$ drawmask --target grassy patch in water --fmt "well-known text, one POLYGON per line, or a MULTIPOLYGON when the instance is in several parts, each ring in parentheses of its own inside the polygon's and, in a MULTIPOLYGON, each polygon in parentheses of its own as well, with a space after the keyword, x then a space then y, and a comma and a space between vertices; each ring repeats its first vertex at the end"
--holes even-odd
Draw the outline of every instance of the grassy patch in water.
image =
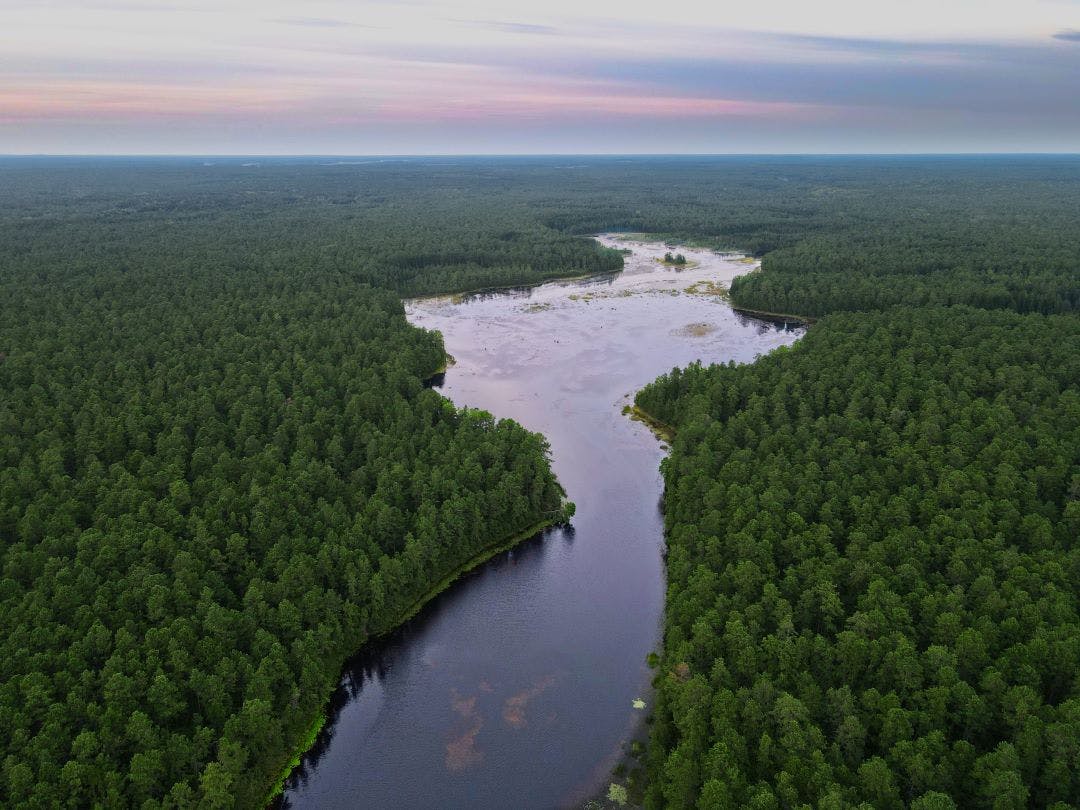
POLYGON ((689 259, 683 262, 668 261, 663 258, 655 258, 654 261, 663 266, 674 269, 679 271, 696 269, 700 266, 700 262, 695 260, 689 259))
POLYGON ((677 329, 671 331, 673 335, 684 337, 703 337, 716 331, 717 327, 713 324, 702 322, 694 322, 677 329))
POLYGON ((622 410, 623 414, 628 416, 631 420, 641 422, 647 426, 654 434, 658 438, 665 442, 671 442, 674 437, 674 428, 654 418, 646 412, 635 405, 625 405, 622 410))
POLYGON ((692 295, 717 297, 726 300, 730 299, 730 291, 727 285, 709 280, 703 280, 694 283, 685 289, 686 293, 692 295))

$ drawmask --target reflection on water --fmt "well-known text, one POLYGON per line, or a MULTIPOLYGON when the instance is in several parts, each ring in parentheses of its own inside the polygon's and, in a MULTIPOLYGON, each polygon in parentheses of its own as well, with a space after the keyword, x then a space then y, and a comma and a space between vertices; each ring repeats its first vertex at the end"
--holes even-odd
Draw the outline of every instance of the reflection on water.
POLYGON ((408 302, 410 321, 442 332, 456 364, 428 382, 458 404, 482 408, 544 433, 551 443, 554 469, 577 508, 573 529, 554 530, 507 551, 465 577, 394 634, 365 648, 348 666, 333 701, 326 729, 287 786, 285 804, 297 808, 559 807, 579 802, 606 782, 616 755, 642 721, 632 702, 641 696, 651 706, 646 654, 657 647, 663 596, 660 446, 645 427, 620 415, 635 390, 671 368, 693 362, 746 361, 799 337, 802 324, 766 321, 734 313, 721 294, 733 277, 754 267, 737 257, 680 248, 694 266, 680 271, 658 264, 666 247, 601 237, 603 243, 632 249, 621 274, 523 289, 408 302))
POLYGON ((741 325, 757 329, 759 334, 766 334, 770 329, 780 331, 801 333, 806 327, 806 322, 795 317, 760 313, 751 314, 746 312, 735 310, 734 313, 741 325))

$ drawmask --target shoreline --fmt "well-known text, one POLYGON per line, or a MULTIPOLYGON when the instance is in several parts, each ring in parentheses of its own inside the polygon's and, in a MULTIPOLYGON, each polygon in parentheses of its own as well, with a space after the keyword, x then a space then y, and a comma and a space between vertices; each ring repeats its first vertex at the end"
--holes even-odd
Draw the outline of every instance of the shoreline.
MULTIPOLYGON (((540 522, 485 547, 444 576, 412 603, 389 625, 372 632, 361 643, 342 663, 342 671, 350 659, 361 652, 363 647, 378 639, 388 635, 416 616, 429 602, 442 593, 463 575, 479 567, 501 553, 510 549, 550 528, 565 522, 565 516, 556 516, 540 522)), ((316 716, 296 746, 290 748, 294 753, 281 769, 263 803, 263 807, 270 807, 283 794, 285 783, 302 761, 307 752, 313 747, 328 718, 327 709, 332 695, 340 686, 341 674, 328 691, 316 716)))
MULTIPOLYGON (((599 763, 594 773, 596 787, 576 795, 574 806, 590 808, 625 807, 629 810, 636 810, 641 807, 646 785, 645 763, 650 737, 650 727, 656 692, 654 678, 642 693, 647 703, 647 710, 641 715, 631 717, 625 737, 607 759, 599 763), (611 789, 617 786, 626 790, 625 801, 616 801, 611 798, 611 789)), ((656 419, 646 411, 636 405, 631 404, 623 406, 621 413, 632 421, 640 422, 646 426, 665 450, 669 452, 675 433, 674 428, 656 419)), ((651 661, 655 651, 648 656, 650 670, 654 667, 651 661)), ((663 542, 666 548, 666 532, 663 542)))
POLYGON ((673 441, 676 433, 675 428, 657 419, 636 404, 625 405, 622 412, 632 420, 642 422, 659 440, 669 444, 673 441))
MULTIPOLYGON (((486 286, 453 292, 442 292, 400 297, 403 304, 435 300, 445 298, 450 299, 455 303, 470 296, 514 290, 532 290, 550 283, 556 283, 613 277, 625 271, 625 267, 615 270, 564 276, 554 276, 530 282, 486 286)), ((615 240, 646 245, 668 245, 667 241, 650 234, 638 233, 605 232, 585 236, 606 248, 616 250, 621 249, 605 245, 600 241, 603 236, 615 240)), ((678 241, 675 245, 698 250, 708 250, 721 257, 729 257, 739 261, 759 262, 759 258, 740 250, 720 250, 704 244, 695 244, 691 241, 678 241)), ((685 265, 667 264, 661 259, 656 259, 661 265, 674 269, 693 269, 700 265, 700 261, 685 265)), ((794 319, 809 323, 808 319, 799 316, 762 312, 763 315, 772 315, 794 319)), ((754 310, 740 310, 752 315, 754 310)))
MULTIPOLYGON (((549 283, 557 283, 584 280, 594 278, 600 279, 618 275, 625 270, 625 262, 624 266, 614 270, 565 276, 554 276, 530 282, 499 285, 493 285, 453 292, 443 292, 405 297, 401 297, 403 304, 413 301, 428 301, 442 298, 463 299, 469 296, 500 292, 511 290, 531 290, 549 283)), ((618 250, 617 248, 610 248, 599 241, 599 237, 605 234, 594 234, 581 237, 594 241, 602 247, 618 250)))
POLYGON ((623 272, 625 268, 616 270, 567 276, 555 276, 538 280, 533 282, 529 282, 481 287, 458 292, 450 292, 434 293, 409 297, 401 299, 403 303, 429 301, 446 298, 451 299, 453 303, 471 296, 515 290, 527 291, 551 283, 557 283, 594 279, 602 279, 617 275, 623 272))
POLYGON ((762 320, 781 320, 809 327, 817 321, 817 318, 809 316, 763 310, 759 310, 738 306, 732 303, 732 310, 738 314, 762 320))
POLYGON ((445 374, 450 366, 454 365, 456 361, 453 356, 448 353, 444 351, 444 358, 441 364, 435 370, 428 373, 421 377, 421 382, 424 387, 431 388, 436 384, 436 379, 445 374))
MULTIPOLYGON (((485 547, 446 574, 406 607, 391 621, 370 632, 340 664, 341 672, 374 641, 389 635, 420 613, 427 604, 467 573, 490 561, 494 557, 552 526, 567 522, 564 512, 542 521, 485 547)), ((634 799, 643 786, 642 764, 649 735, 650 713, 632 713, 627 735, 612 754, 613 758, 601 763, 607 773, 600 774, 599 795, 588 793, 582 798, 604 801, 605 793, 614 782, 629 788, 634 799)), ((321 734, 332 719, 332 699, 341 685, 340 676, 326 687, 323 699, 303 733, 296 735, 296 743, 290 747, 292 755, 281 768, 265 801, 268 807, 280 801, 289 778, 303 763, 306 754, 318 745, 321 734)), ((599 281, 616 278, 627 270, 625 266, 615 270, 538 279, 532 282, 490 286, 452 293, 435 293, 400 299, 407 308, 412 303, 443 300, 456 304, 472 296, 514 291, 529 292, 548 284, 564 284, 594 279, 599 281)), ((646 425, 666 452, 675 438, 675 429, 634 404, 628 404, 622 410, 623 415, 646 425)), ((425 385, 431 383, 455 363, 453 357, 446 351, 443 365, 424 378, 425 385)), ((658 240, 638 237, 623 244, 656 245, 658 240)), ((588 237, 607 247, 603 241, 619 235, 605 233, 588 237)), ((657 258, 658 263, 666 268, 693 269, 693 265, 686 267, 665 264, 657 258)), ((652 703, 655 693, 644 688, 645 699, 652 703)), ((806 319, 791 317, 801 323, 806 323, 806 319)))

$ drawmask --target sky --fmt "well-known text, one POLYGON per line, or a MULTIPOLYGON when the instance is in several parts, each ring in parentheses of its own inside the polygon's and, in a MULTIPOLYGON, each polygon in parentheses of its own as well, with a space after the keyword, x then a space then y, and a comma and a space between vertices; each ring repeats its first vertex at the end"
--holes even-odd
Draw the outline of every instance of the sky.
POLYGON ((0 0, 0 154, 442 154, 1080 152, 1080 0, 654 0, 544 0, 540 2, 332 0, 0 0))

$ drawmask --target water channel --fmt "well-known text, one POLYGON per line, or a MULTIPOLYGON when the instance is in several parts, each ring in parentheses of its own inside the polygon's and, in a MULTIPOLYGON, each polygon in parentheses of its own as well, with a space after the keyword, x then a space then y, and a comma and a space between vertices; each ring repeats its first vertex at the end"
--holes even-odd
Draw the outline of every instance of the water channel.
POLYGON ((682 268, 663 264, 666 246, 604 234, 602 244, 629 250, 624 271, 614 276, 552 283, 530 289, 406 302, 410 322, 442 333, 454 361, 437 387, 457 405, 484 409, 543 433, 550 441, 555 472, 578 509, 571 529, 554 529, 498 556, 460 580, 393 635, 369 645, 348 666, 319 740, 287 782, 283 804, 290 808, 552 808, 578 805, 605 787, 626 743, 640 728, 651 701, 646 655, 658 647, 664 588, 660 461, 665 449, 646 427, 621 413, 638 389, 673 367, 693 362, 745 362, 800 337, 802 325, 766 322, 735 313, 720 293, 733 278, 754 268, 747 260, 706 250, 678 248, 688 261, 682 268))

